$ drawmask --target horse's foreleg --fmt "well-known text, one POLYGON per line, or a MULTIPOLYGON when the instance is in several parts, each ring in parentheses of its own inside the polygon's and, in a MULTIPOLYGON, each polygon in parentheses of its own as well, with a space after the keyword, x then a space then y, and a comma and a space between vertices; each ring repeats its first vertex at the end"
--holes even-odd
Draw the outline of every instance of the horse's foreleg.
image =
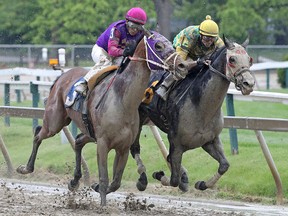
MULTIPOLYGON (((185 168, 181 166, 180 173, 181 173, 181 177, 180 181, 179 186, 178 186, 181 191, 186 192, 188 191, 189 187, 189 183, 186 169, 185 168)), ((170 178, 166 176, 164 172, 162 171, 157 171, 159 172, 154 172, 152 176, 155 179, 160 181, 163 186, 171 186, 170 182, 170 178)))
POLYGON ((182 160, 183 152, 179 147, 177 148, 176 149, 174 145, 170 140, 170 142, 169 157, 168 155, 169 161, 171 165, 171 174, 170 185, 174 187, 177 187, 181 181, 181 164, 182 160))
POLYGON ((223 150, 221 141, 219 137, 216 138, 211 142, 204 145, 202 147, 206 152, 210 154, 213 158, 219 162, 219 167, 217 173, 216 173, 206 182, 202 181, 198 181, 195 185, 195 188, 201 190, 205 190, 205 189, 213 187, 216 183, 221 177, 228 169, 229 167, 229 163, 226 158, 223 150))
POLYGON ((20 165, 16 170, 17 172, 21 174, 25 174, 32 173, 34 170, 34 166, 38 150, 39 147, 41 143, 44 138, 46 138, 48 137, 40 134, 46 134, 44 133, 43 133, 43 129, 41 126, 37 126, 35 129, 34 136, 32 152, 28 161, 27 165, 20 165), (41 133, 40 132, 41 130, 41 133))
POLYGON ((140 127, 139 131, 135 140, 133 144, 131 145, 130 150, 132 156, 135 160, 138 168, 137 171, 140 176, 136 185, 137 189, 140 191, 144 191, 146 188, 148 184, 147 176, 146 173, 146 169, 141 159, 140 154, 140 143, 139 143, 141 131, 142 127, 140 127))
POLYGON ((115 191, 120 188, 122 178, 124 170, 126 166, 129 154, 129 149, 126 150, 128 151, 120 151, 122 152, 116 151, 113 168, 113 179, 109 187, 108 186, 107 194, 115 191))
POLYGON ((140 156, 140 154, 136 154, 134 158, 135 158, 138 169, 137 171, 140 176, 137 182, 136 186, 139 191, 143 191, 147 188, 148 182, 147 176, 146 173, 146 167, 144 165, 140 156))
POLYGON ((99 178, 99 184, 96 183, 91 186, 95 191, 100 193, 101 202, 101 206, 105 206, 106 204, 106 198, 109 181, 108 172, 108 153, 109 151, 107 147, 107 144, 97 137, 97 159, 99 178))
POLYGON ((93 141, 92 139, 87 136, 83 134, 78 134, 75 140, 75 164, 76 162, 74 173, 74 179, 70 181, 68 185, 68 189, 71 191, 77 190, 79 186, 79 180, 80 180, 82 176, 81 165, 81 160, 82 150, 85 145, 86 144, 91 141, 93 141))

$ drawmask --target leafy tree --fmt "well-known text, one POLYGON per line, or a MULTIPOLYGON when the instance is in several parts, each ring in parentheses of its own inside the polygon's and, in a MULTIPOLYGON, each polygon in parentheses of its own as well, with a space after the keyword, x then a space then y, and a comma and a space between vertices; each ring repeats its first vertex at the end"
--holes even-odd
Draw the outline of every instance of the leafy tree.
POLYGON ((81 2, 76 0, 64 1, 52 0, 48 1, 44 0, 38 0, 40 6, 42 11, 31 24, 32 31, 27 34, 30 38, 33 34, 32 43, 46 43, 59 44, 63 43, 72 44, 89 44, 94 43, 97 37, 107 28, 109 24, 117 20, 124 19, 127 11, 132 7, 141 6, 147 11, 151 11, 153 4, 148 1, 144 4, 134 0, 118 0, 117 2, 110 0, 82 0, 81 2))
POLYGON ((225 5, 223 9, 218 11, 218 15, 221 20, 221 29, 225 31, 225 34, 227 34, 239 41, 248 36, 250 37, 251 44, 285 44, 288 40, 285 36, 288 32, 288 21, 285 17, 285 13, 287 13, 287 8, 288 4, 283 0, 252 0, 254 1, 246 0, 236 1, 232 0, 228 0, 227 4, 225 5))
POLYGON ((0 1, 0 43, 19 44, 33 43, 42 44, 90 44, 94 43, 96 39, 107 27, 112 22, 124 18, 125 14, 129 8, 139 6, 146 10, 149 17, 147 27, 154 29, 158 22, 160 29, 160 33, 172 40, 176 34, 184 28, 190 25, 199 25, 205 18, 207 14, 211 15, 213 19, 219 24, 220 30, 220 35, 224 34, 229 37, 239 42, 243 41, 248 35, 250 38, 250 44, 288 44, 288 20, 286 16, 288 4, 286 0, 242 0, 238 1, 232 0, 128 0, 48 0, 37 0, 21 1, 15 0, 3 1, 0 1))
MULTIPOLYGON (((288 83, 286 83, 286 70, 288 69, 280 68, 282 69, 278 69, 277 72, 278 77, 277 81, 280 85, 282 88, 286 88, 288 87, 288 83)), ((288 61, 288 55, 286 55, 283 57, 283 61, 288 61)))
MULTIPOLYGON (((178 20, 178 28, 175 29, 176 31, 172 33, 174 36, 177 34, 184 28, 191 25, 198 25, 203 21, 205 20, 206 15, 210 15, 215 22, 219 24, 220 20, 218 16, 217 11, 219 11, 227 1, 228 0, 178 0, 174 0, 175 9, 174 11, 174 15, 177 20, 178 20)), ((221 33, 221 29, 220 27, 220 31, 221 33)))
POLYGON ((171 16, 173 11, 172 2, 171 0, 153 0, 155 7, 155 8, 157 15, 157 23, 159 28, 159 32, 167 38, 170 39, 170 35, 171 31, 170 26, 171 16))
POLYGON ((5 44, 14 44, 12 43, 23 44, 30 43, 30 39, 23 36, 28 32, 32 30, 29 24, 39 13, 39 9, 38 5, 37 0, 22 1, 14 0, 10 0, 8 1, 1 1, 0 4, 0 43, 5 44))

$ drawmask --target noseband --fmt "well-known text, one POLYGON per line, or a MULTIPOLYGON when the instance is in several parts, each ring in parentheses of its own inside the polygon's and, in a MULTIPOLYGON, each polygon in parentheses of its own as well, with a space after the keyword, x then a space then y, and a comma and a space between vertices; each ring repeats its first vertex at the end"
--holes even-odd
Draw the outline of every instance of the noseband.
MULTIPOLYGON (((169 70, 173 75, 176 74, 176 63, 177 59, 179 56, 180 55, 175 52, 174 52, 168 56, 168 57, 164 62, 162 59, 152 48, 155 43, 156 42, 152 39, 150 39, 154 36, 153 34, 148 37, 144 36, 144 41, 146 53, 146 58, 134 57, 128 57, 133 61, 146 61, 147 63, 148 68, 151 70, 158 70, 160 69, 169 70), (173 64, 173 65, 170 65, 167 62, 174 57, 173 64), (171 67, 171 66, 172 66, 172 70, 171 67)), ((182 74, 177 74, 178 77, 184 78, 185 76, 180 75, 182 74)))

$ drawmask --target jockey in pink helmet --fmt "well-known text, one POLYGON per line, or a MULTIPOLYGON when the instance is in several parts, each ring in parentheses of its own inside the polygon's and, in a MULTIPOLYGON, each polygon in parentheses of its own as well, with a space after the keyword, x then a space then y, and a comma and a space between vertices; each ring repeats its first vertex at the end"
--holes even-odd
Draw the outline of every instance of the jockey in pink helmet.
POLYGON ((71 97, 67 99, 65 104, 67 108, 68 107, 72 106, 75 98, 78 93, 85 95, 88 89, 87 84, 91 77, 95 75, 99 71, 104 68, 113 64, 119 65, 124 56, 132 55, 129 50, 124 48, 129 44, 135 43, 140 41, 144 34, 143 31, 143 25, 147 22, 147 17, 146 13, 142 8, 138 7, 134 7, 129 10, 126 14, 125 19, 116 21, 109 25, 107 29, 98 37, 96 43, 93 47, 91 55, 93 60, 95 64, 87 74, 80 80, 74 84, 75 91, 71 97))
POLYGON ((128 20, 135 23, 139 23, 139 24, 143 25, 145 24, 147 20, 147 16, 145 11, 142 8, 138 7, 134 7, 136 8, 132 8, 127 12, 126 16, 126 20, 128 20))

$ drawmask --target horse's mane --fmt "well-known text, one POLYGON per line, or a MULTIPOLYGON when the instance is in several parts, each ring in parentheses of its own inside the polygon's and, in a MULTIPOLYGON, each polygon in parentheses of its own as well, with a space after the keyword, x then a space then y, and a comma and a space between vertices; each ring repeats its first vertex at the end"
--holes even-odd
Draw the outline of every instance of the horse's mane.
MULTIPOLYGON (((175 89, 177 93, 175 94, 176 98, 172 99, 178 101, 181 97, 182 94, 188 90, 186 89, 191 89, 190 93, 190 97, 194 104, 199 104, 204 86, 206 86, 207 83, 211 76, 211 73, 207 73, 210 67, 206 65, 202 66, 197 65, 191 69, 190 69, 188 74, 185 79, 181 80, 177 85, 178 87, 175 89)), ((224 46, 216 50, 210 55, 209 60, 211 60, 211 64, 218 59, 225 50, 227 48, 224 46)))
MULTIPOLYGON (((198 66, 194 67, 191 69, 190 70, 188 74, 189 77, 193 76, 193 77, 201 71, 203 72, 208 70, 209 68, 209 67, 205 65, 203 66, 198 66)), ((210 56, 208 60, 212 61, 211 62, 211 64, 217 59, 224 49, 226 49, 226 48, 224 45, 223 47, 216 49, 210 56)))

